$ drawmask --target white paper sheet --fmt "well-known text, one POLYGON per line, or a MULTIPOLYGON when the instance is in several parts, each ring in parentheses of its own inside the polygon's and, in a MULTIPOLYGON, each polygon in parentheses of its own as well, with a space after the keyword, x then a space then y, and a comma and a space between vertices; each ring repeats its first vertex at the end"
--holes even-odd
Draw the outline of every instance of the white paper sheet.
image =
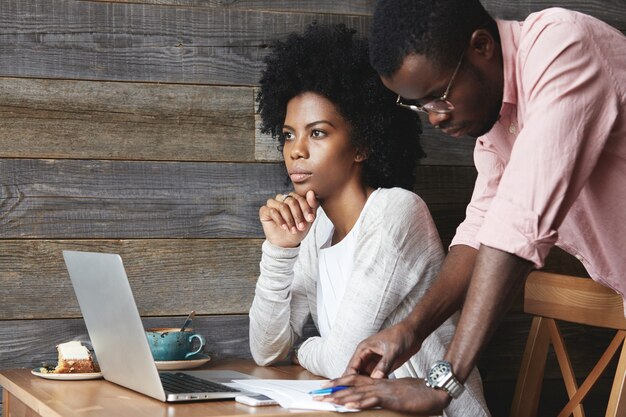
POLYGON ((345 412, 354 412, 359 410, 345 408, 340 405, 326 402, 314 401, 313 396, 307 393, 313 390, 319 389, 323 380, 289 380, 267 379, 246 379, 244 380, 233 380, 234 385, 238 388, 263 394, 277 401, 283 408, 345 412))

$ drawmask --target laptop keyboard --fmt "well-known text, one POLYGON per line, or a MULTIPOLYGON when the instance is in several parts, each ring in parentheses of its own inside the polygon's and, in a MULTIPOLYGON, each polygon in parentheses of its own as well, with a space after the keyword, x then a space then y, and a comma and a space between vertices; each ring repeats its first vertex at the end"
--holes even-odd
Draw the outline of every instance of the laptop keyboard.
POLYGON ((241 392, 238 390, 219 383, 195 377, 191 375, 183 373, 159 373, 165 391, 172 393, 193 393, 216 392, 241 392))

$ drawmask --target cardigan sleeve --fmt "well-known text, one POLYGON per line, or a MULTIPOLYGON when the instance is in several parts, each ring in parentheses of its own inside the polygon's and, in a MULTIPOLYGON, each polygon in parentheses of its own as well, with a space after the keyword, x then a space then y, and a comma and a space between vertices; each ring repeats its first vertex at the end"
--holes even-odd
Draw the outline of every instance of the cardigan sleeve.
POLYGON ((410 293, 425 291, 437 273, 443 259, 443 251, 439 237, 425 203, 415 194, 399 189, 381 189, 382 193, 363 216, 355 253, 353 270, 330 333, 327 337, 313 337, 306 340, 299 348, 298 357, 299 363, 315 374, 331 378, 340 377, 359 342, 402 318, 395 311, 410 293))
POLYGON ((307 271, 311 269, 301 264, 306 258, 307 249, 299 248, 282 248, 265 241, 262 246, 262 257, 260 265, 260 275, 257 282, 254 299, 249 312, 250 325, 249 334, 251 354, 258 365, 268 365, 285 358, 293 345, 302 334, 302 330, 310 314, 306 292, 307 271))

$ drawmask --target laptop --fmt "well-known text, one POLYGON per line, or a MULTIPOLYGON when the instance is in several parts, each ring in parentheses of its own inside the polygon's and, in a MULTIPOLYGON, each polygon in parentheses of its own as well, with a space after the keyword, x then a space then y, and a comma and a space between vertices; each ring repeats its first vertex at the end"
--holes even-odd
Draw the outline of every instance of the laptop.
POLYGON ((121 257, 115 254, 69 251, 62 252, 100 368, 106 380, 164 402, 174 402, 219 399, 232 399, 236 396, 251 394, 223 385, 235 379, 253 378, 251 376, 234 371, 159 372, 153 359, 143 325, 126 274, 121 257), (211 374, 211 379, 202 377, 211 374))

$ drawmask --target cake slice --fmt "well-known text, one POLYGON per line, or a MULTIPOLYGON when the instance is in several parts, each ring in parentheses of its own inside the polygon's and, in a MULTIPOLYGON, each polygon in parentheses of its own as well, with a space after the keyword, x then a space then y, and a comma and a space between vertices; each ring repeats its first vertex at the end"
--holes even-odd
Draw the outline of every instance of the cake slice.
POLYGON ((58 364, 52 373, 81 373, 98 372, 99 370, 94 363, 91 353, 87 348, 78 341, 72 341, 57 345, 58 357, 58 364))

